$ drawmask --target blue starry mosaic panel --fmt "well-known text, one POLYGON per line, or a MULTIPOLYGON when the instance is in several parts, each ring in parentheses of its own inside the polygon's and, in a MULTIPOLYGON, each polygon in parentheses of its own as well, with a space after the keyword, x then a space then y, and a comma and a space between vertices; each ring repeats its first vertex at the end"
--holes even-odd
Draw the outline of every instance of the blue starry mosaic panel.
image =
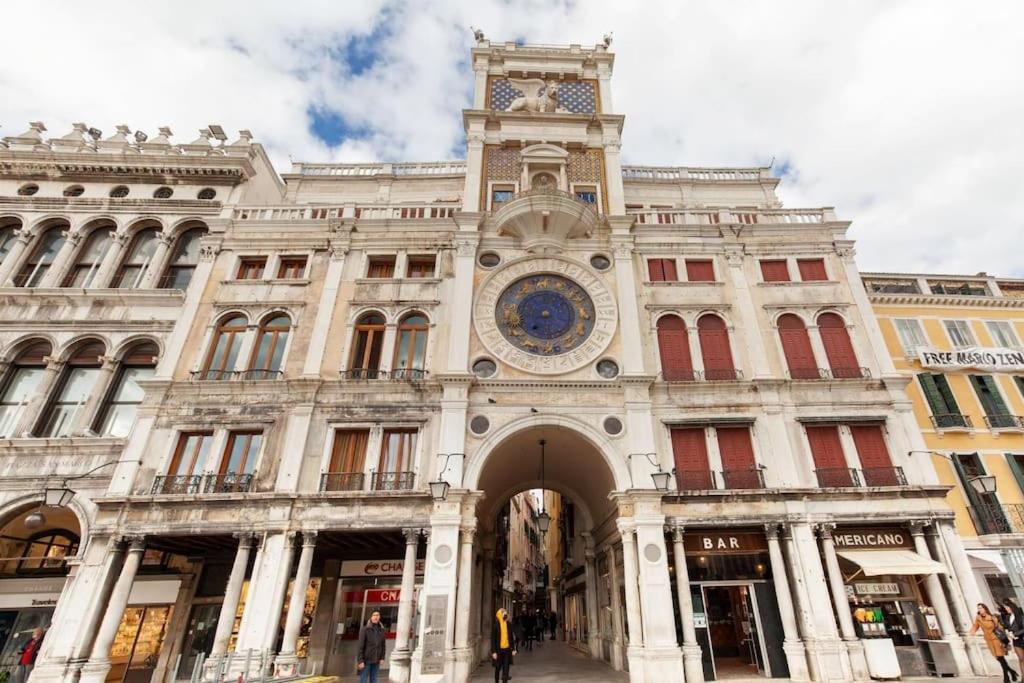
MULTIPOLYGON (((566 81, 558 83, 558 106, 572 113, 596 113, 596 98, 593 81, 566 81)), ((505 111, 517 97, 523 96, 522 92, 514 88, 508 80, 493 80, 491 86, 490 109, 498 111, 505 111)))
POLYGON ((528 276, 515 281, 501 294, 496 305, 497 326, 507 341, 524 352, 545 356, 564 354, 577 348, 589 337, 594 325, 595 311, 593 301, 580 285, 564 277, 548 274, 528 276))

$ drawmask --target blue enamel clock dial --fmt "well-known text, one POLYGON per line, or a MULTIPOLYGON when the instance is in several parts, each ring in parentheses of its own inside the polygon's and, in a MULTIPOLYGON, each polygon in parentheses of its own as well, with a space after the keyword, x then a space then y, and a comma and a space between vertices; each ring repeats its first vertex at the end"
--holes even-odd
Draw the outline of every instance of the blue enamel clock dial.
POLYGON ((496 314, 498 327, 506 340, 521 350, 538 355, 556 355, 566 353, 578 347, 589 337, 594 325, 594 305, 586 291, 573 281, 558 275, 540 274, 522 278, 508 286, 498 299, 496 314))

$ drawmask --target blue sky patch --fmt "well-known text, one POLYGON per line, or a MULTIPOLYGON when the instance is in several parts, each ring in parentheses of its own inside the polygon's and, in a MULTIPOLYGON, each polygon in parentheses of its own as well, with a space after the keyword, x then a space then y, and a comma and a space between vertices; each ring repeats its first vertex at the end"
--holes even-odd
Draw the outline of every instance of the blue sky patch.
POLYGON ((306 110, 311 122, 311 130, 315 136, 331 147, 338 146, 347 139, 359 136, 360 130, 351 126, 336 112, 313 106, 311 106, 306 110))

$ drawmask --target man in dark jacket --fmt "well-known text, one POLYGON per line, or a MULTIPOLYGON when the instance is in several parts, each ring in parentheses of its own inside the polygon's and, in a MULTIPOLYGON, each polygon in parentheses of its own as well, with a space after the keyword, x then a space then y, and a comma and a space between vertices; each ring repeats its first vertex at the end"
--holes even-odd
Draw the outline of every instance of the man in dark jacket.
POLYGON ((358 641, 357 660, 357 668, 359 672, 359 683, 377 683, 380 663, 384 659, 385 653, 386 633, 380 622, 380 611, 373 611, 370 619, 360 632, 358 641))
POLYGON ((491 640, 491 656, 495 674, 495 683, 508 682, 510 678, 509 668, 516 653, 517 647, 517 638, 514 630, 508 620, 508 615, 506 610, 499 608, 496 613, 496 618, 492 621, 491 640))

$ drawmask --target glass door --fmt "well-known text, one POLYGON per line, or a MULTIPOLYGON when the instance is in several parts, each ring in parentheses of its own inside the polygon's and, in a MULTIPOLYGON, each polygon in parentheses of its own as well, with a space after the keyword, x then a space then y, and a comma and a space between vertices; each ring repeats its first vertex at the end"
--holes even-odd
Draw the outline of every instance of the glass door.
POLYGON ((178 679, 183 679, 191 675, 200 654, 209 655, 212 648, 221 608, 221 603, 195 605, 189 618, 184 645, 182 651, 182 656, 177 675, 178 679))
POLYGON ((156 668, 171 608, 167 606, 142 606, 126 608, 111 648, 110 657, 112 665, 106 679, 107 683, 149 683, 156 668))
POLYGON ((749 586, 742 586, 737 589, 743 596, 742 608, 743 612, 742 628, 745 634, 749 660, 756 665, 758 672, 762 674, 766 673, 765 659, 763 653, 758 614, 754 600, 753 593, 749 586))

